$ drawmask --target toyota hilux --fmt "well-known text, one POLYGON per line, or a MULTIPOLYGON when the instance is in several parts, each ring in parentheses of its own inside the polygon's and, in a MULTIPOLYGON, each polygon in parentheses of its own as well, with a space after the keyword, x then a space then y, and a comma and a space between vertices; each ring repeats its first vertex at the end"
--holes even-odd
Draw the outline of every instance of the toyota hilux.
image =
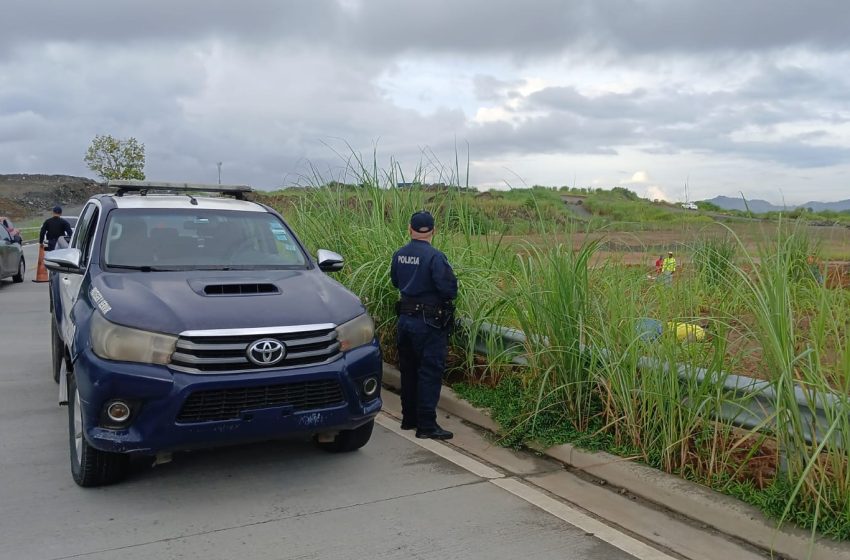
POLYGON ((321 448, 337 452, 353 451, 368 443, 381 402, 380 390, 382 362, 372 320, 357 297, 325 273, 342 269, 344 259, 336 253, 321 249, 314 260, 281 216, 270 207, 248 200, 251 188, 120 181, 109 184, 115 191, 90 198, 83 209, 68 248, 48 252, 44 262, 50 273, 53 378, 59 383, 59 402, 67 405, 71 470, 74 481, 84 487, 116 482, 128 473, 129 458, 135 454, 169 461, 171 452, 281 438, 312 437, 321 448))

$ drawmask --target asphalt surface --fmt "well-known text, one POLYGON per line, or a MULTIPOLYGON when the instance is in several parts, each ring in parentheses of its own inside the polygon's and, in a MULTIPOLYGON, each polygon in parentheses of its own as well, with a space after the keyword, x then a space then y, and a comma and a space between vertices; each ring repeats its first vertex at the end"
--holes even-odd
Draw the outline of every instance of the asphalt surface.
POLYGON ((34 284, 35 246, 26 248, 29 268, 25 283, 0 282, 0 472, 0 559, 85 559, 200 558, 211 560, 375 558, 386 559, 627 559, 635 557, 537 507, 508 490, 382 426, 377 426, 371 442, 357 453, 328 455, 307 442, 276 442, 174 455, 172 463, 151 468, 150 462, 136 462, 130 479, 118 485, 85 490, 74 485, 69 471, 67 409, 57 405, 57 388, 50 376, 49 316, 46 284, 34 284))

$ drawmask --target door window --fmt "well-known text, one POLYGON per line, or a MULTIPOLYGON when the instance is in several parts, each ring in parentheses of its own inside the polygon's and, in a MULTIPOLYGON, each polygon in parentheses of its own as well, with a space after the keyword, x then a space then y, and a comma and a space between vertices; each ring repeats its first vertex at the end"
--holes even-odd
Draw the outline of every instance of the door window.
POLYGON ((77 224, 74 237, 72 241, 72 247, 81 251, 81 259, 80 264, 84 266, 88 264, 92 246, 93 239, 96 228, 99 212, 97 205, 93 204, 89 204, 84 209, 77 224))
POLYGON ((89 204, 84 209, 81 215, 75 230, 75 235, 72 241, 71 246, 82 251, 82 244, 91 223, 91 218, 96 206, 93 204, 89 204))
POLYGON ((96 231, 99 214, 99 208, 93 206, 94 210, 93 211, 85 233, 83 235, 82 245, 81 250, 82 254, 81 261, 87 265, 90 257, 96 231))

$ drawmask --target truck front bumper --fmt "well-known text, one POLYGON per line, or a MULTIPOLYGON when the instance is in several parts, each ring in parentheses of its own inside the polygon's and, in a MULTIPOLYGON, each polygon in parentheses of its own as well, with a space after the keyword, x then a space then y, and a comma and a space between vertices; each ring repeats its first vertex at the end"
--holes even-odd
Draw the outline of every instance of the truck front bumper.
POLYGON ((259 372, 197 375, 175 371, 163 366, 101 360, 88 349, 80 353, 74 364, 74 374, 80 395, 85 437, 90 445, 102 451, 142 454, 220 446, 273 439, 308 437, 315 434, 354 429, 370 421, 381 409, 380 387, 382 360, 378 345, 374 343, 351 350, 330 363, 280 370, 270 369, 259 372), (116 398, 131 404, 133 412, 129 422, 119 428, 110 427, 104 412, 105 406, 116 398), (302 391, 298 405, 281 403, 280 391, 302 391), (379 389, 375 394, 367 397, 363 390, 363 381, 376 377, 379 389))

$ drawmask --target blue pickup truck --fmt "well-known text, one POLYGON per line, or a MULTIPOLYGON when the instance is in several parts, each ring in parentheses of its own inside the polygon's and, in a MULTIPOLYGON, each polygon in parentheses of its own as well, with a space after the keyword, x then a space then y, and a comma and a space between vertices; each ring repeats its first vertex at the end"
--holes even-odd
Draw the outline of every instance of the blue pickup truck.
POLYGON ((60 403, 68 405, 69 442, 72 476, 80 486, 95 486, 118 481, 127 475, 130 455, 144 455, 166 460, 173 451, 290 437, 312 437, 321 448, 336 452, 354 451, 368 443, 382 402, 380 396, 382 360, 372 320, 358 298, 325 273, 342 269, 343 257, 323 249, 313 259, 279 214, 268 207, 245 199, 251 189, 121 181, 109 184, 118 190, 91 198, 82 211, 69 248, 49 252, 44 262, 50 273, 51 327, 54 378, 59 384, 60 403))

